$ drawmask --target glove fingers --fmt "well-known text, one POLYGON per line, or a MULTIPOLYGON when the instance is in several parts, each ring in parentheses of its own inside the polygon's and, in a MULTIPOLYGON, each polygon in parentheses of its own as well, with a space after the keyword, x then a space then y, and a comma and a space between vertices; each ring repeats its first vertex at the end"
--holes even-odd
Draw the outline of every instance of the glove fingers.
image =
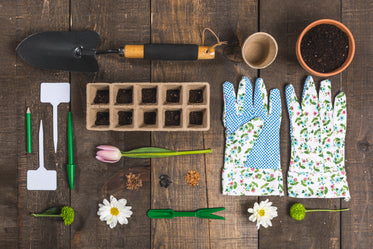
POLYGON ((295 118, 295 117, 300 115, 301 110, 299 102, 297 96, 296 96, 294 88, 292 84, 288 84, 290 85, 287 85, 285 91, 286 95, 286 99, 287 107, 290 119, 292 124, 295 118))
POLYGON ((238 120, 237 108, 235 92, 232 83, 226 81, 223 85, 223 95, 224 103, 223 120, 224 126, 227 128, 233 123, 238 120))
POLYGON ((253 104, 252 85, 250 80, 246 76, 244 77, 243 77, 239 84, 239 86, 237 98, 238 109, 240 110, 241 108, 244 120, 245 121, 251 119, 252 113, 253 104))
POLYGON ((269 112, 269 115, 279 116, 280 118, 281 114, 281 100, 280 91, 277 89, 272 89, 270 92, 269 112))
POLYGON ((323 121, 329 120, 332 118, 333 108, 332 110, 331 93, 331 84, 330 80, 323 80, 325 81, 321 81, 320 85, 319 96, 319 111, 321 118, 321 120, 325 120, 323 121))
POLYGON ((344 138, 345 136, 346 131, 347 113, 346 100, 346 96, 344 92, 340 92, 335 98, 334 104, 333 119, 334 128, 335 136, 339 138, 344 138))
POLYGON ((317 94, 315 85, 312 77, 310 76, 308 76, 305 82, 305 83, 302 96, 302 109, 304 113, 309 112, 313 112, 317 110, 318 102, 317 94))
POLYGON ((259 77, 256 81, 255 85, 254 100, 254 104, 255 114, 260 116, 260 114, 264 115, 262 114, 268 115, 268 100, 266 88, 262 79, 260 78, 259 77))

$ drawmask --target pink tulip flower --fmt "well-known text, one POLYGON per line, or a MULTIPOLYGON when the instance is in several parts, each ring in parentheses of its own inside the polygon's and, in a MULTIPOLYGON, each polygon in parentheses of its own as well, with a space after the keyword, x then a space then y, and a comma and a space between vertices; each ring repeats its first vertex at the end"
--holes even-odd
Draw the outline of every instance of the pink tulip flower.
POLYGON ((101 145, 95 148, 99 149, 100 150, 96 152, 96 159, 103 162, 110 163, 114 163, 118 162, 121 158, 122 156, 121 152, 117 147, 108 145, 101 145))

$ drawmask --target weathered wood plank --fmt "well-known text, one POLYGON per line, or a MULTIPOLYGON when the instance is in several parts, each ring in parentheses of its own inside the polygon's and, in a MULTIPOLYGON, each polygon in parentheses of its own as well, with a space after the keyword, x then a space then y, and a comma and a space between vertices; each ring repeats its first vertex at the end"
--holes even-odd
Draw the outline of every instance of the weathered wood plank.
MULTIPOLYGON (((178 211, 189 211, 207 207, 204 159, 203 155, 186 156, 152 160, 151 165, 152 198, 151 205, 152 209, 169 208, 178 211), (184 178, 188 170, 196 169, 201 175, 200 184, 196 187, 188 186, 184 178), (168 174, 174 182, 166 189, 159 186, 159 175, 168 174)), ((200 43, 200 32, 203 28, 200 21, 205 10, 199 1, 151 1, 152 23, 151 27, 152 43, 200 43)), ((152 220, 151 224, 152 248, 207 248, 209 244, 209 221, 196 218, 176 218, 170 220, 166 219, 152 220)), ((201 81, 201 73, 206 66, 206 62, 177 62, 163 61, 161 62, 152 62, 152 81, 163 82, 201 81)), ((175 150, 203 149, 203 141, 202 132, 153 132, 151 137, 152 141, 152 146, 169 148, 175 150)))
MULTIPOLYGON (((292 83, 300 98, 307 72, 302 69, 296 60, 295 51, 295 44, 298 36, 304 27, 313 21, 318 19, 325 18, 340 19, 340 10, 341 6, 339 1, 315 1, 309 2, 292 0, 290 1, 260 1, 260 30, 272 34, 278 42, 279 50, 278 56, 275 62, 268 68, 260 71, 260 75, 264 80, 268 89, 275 88, 279 88, 281 92, 283 113, 280 134, 281 162, 283 173, 285 186, 286 186, 287 172, 289 166, 290 150, 289 121, 286 106, 284 89, 286 84, 292 83)), ((279 217, 273 220, 273 227, 266 229, 261 229, 259 233, 259 248, 340 248, 340 214, 330 213, 315 213, 307 215, 305 220, 298 222, 292 219, 289 215, 289 209, 292 204, 296 202, 301 202, 307 208, 338 208, 340 205, 340 200, 327 199, 297 199, 286 197, 269 198, 278 208, 279 217)), ((340 76, 329 78, 332 82, 333 97, 341 88, 340 76)), ((314 77, 317 88, 319 85, 320 78, 314 77)), ((264 200, 268 198, 260 198, 260 200, 264 200)))
MULTIPOLYGON (((40 82, 68 82, 68 73, 42 70, 34 68, 30 66, 17 57, 17 76, 15 80, 16 101, 17 101, 16 111, 19 122, 15 123, 17 130, 18 180, 18 247, 23 248, 46 248, 50 247, 65 248, 70 248, 70 228, 65 226, 62 220, 50 219, 38 219, 30 216, 30 212, 41 212, 52 206, 58 206, 69 205, 70 199, 66 177, 66 135, 68 104, 61 104, 58 109, 58 128, 58 150, 55 155, 54 151, 52 129, 52 105, 40 103, 40 82), (26 180, 27 170, 39 168, 38 151, 38 135, 40 119, 43 119, 44 131, 44 155, 46 168, 57 170, 57 191, 27 191, 26 186, 26 180), (27 105, 31 108, 32 116, 32 131, 33 153, 25 155, 25 130, 24 113, 27 105)), ((17 33, 16 44, 32 33, 51 30, 60 31, 68 31, 68 21, 69 1, 49 2, 26 1, 17 1, 17 33)))
MULTIPOLYGON (((2 38, 2 46, 0 46, 0 79, 2 87, 2 91, 0 95, 0 113, 2 128, 0 132, 0 146, 2 155, 0 158, 1 171, 0 178, 0 196, 1 194, 0 217, 1 221, 0 226, 0 248, 15 248, 17 245, 18 232, 17 225, 17 209, 14 207, 17 202, 17 150, 16 146, 17 142, 16 124, 19 116, 16 112, 16 92, 14 91, 14 81, 16 74, 16 60, 14 55, 14 51, 16 36, 16 4, 12 1, 3 1, 0 8, 0 21, 3 27, 0 31, 0 35, 2 38)), ((25 154, 25 145, 22 150, 25 154)))
POLYGON ((248 197, 226 196, 222 196, 221 177, 224 160, 224 146, 225 142, 224 129, 222 122, 223 99, 222 88, 222 84, 226 81, 233 82, 237 91, 238 83, 243 75, 245 75, 251 78, 255 78, 257 71, 249 68, 242 60, 240 46, 249 35, 257 31, 258 19, 258 8, 257 1, 209 1, 208 6, 216 6, 210 10, 209 15, 211 17, 207 25, 213 26, 215 31, 219 34, 222 40, 229 40, 229 45, 224 48, 224 56, 218 53, 216 61, 212 62, 209 68, 205 69, 206 74, 202 75, 211 85, 211 116, 212 124, 209 132, 204 133, 204 143, 206 147, 210 147, 214 149, 214 153, 205 156, 205 160, 207 180, 208 204, 211 207, 224 206, 227 210, 222 214, 226 217, 226 221, 222 222, 213 220, 210 221, 210 248, 257 248, 258 242, 258 235, 257 230, 254 224, 248 221, 248 214, 247 209, 258 199, 255 197, 248 197), (234 52, 231 55, 228 51, 234 52))
POLYGON ((373 19, 371 15, 373 8, 372 3, 361 1, 343 1, 342 18, 343 23, 350 29, 354 36, 356 44, 356 52, 354 60, 350 66, 342 75, 342 89, 347 93, 347 110, 348 116, 347 125, 348 129, 346 141, 346 168, 352 200, 348 203, 342 203, 342 207, 350 207, 351 211, 343 214, 341 219, 342 233, 342 248, 373 248, 373 219, 372 215, 373 211, 372 200, 373 196, 371 175, 373 175, 372 163, 373 157, 372 150, 373 136, 371 127, 373 123, 372 112, 373 114, 373 70, 372 66, 373 62, 373 55, 372 50, 373 36, 372 31, 373 19))
MULTIPOLYGON (((104 144, 110 144, 126 150, 150 145, 150 133, 138 132, 97 132, 87 131, 85 127, 86 107, 86 82, 145 82, 150 80, 150 63, 142 60, 126 60, 116 55, 102 55, 97 56, 100 68, 99 72, 95 74, 89 74, 73 73, 71 77, 72 81, 72 108, 75 137, 75 147, 77 171, 76 178, 76 187, 71 194, 71 202, 78 214, 77 219, 72 228, 72 248, 90 248, 94 246, 98 248, 149 248, 150 242, 150 221, 145 215, 150 206, 150 171, 148 167, 151 160, 141 159, 123 159, 118 163, 111 165, 97 161, 94 157, 97 145, 104 144), (129 224, 111 229, 103 222, 99 220, 97 215, 98 205, 104 198, 108 199, 112 194, 117 198, 126 198, 134 213, 129 220, 129 224), (142 174, 143 186, 138 192, 130 191, 125 188, 126 176, 130 172, 137 172, 142 174)), ((146 0, 106 1, 97 0, 93 1, 72 1, 72 30, 96 30, 101 36, 99 49, 119 48, 126 44, 146 43, 150 42, 150 3, 146 0)))
MULTIPOLYGON (((214 207, 225 206, 228 210, 217 214, 227 217, 227 221, 212 220, 208 221, 188 218, 182 218, 170 220, 152 220, 152 248, 236 248, 245 247, 256 248, 257 240, 256 229, 248 224, 246 210, 248 206, 247 198, 223 197, 221 193, 221 174, 223 158, 224 134, 221 121, 222 105, 222 84, 226 79, 235 82, 243 75, 253 71, 239 63, 230 61, 226 58, 239 58, 239 49, 228 49, 227 55, 223 56, 221 48, 216 60, 210 61, 184 62, 152 62, 152 81, 208 81, 211 86, 211 128, 209 132, 179 133, 152 133, 152 145, 167 147, 171 149, 183 150, 207 148, 214 148, 213 154, 202 156, 179 157, 166 159, 152 160, 152 208, 172 208, 176 210, 193 210, 204 207, 214 207), (201 176, 200 185, 194 189, 186 184, 184 177, 188 169, 197 169, 201 176), (174 181, 168 189, 161 188, 158 183, 160 174, 169 174, 174 181)), ((256 30, 257 24, 257 10, 255 1, 234 1, 230 2, 212 1, 205 2, 195 1, 170 1, 164 2, 152 1, 152 8, 153 19, 152 26, 152 42, 189 43, 201 44, 201 34, 204 27, 209 27, 216 31, 221 38, 237 45, 250 33, 256 30), (237 11, 243 14, 230 15, 237 11)), ((215 43, 211 37, 207 35, 209 44, 215 43)))

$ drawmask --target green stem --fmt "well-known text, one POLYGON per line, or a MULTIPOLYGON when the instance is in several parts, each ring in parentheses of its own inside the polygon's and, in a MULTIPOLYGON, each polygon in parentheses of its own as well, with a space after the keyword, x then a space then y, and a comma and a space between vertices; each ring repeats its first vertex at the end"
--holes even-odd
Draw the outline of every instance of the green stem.
POLYGON ((322 213, 322 211, 327 212, 335 212, 344 211, 348 211, 351 209, 347 208, 345 209, 332 210, 328 209, 321 209, 307 210, 304 212, 317 212, 321 211, 322 213))
POLYGON ((200 154, 211 153, 212 151, 212 149, 207 149, 205 150, 186 151, 162 152, 158 152, 142 153, 132 153, 122 152, 122 156, 127 157, 125 156, 130 155, 131 157, 138 156, 165 156, 163 157, 172 156, 183 155, 200 154))
POLYGON ((61 215, 59 214, 40 214, 32 213, 31 215, 35 217, 61 217, 61 215))

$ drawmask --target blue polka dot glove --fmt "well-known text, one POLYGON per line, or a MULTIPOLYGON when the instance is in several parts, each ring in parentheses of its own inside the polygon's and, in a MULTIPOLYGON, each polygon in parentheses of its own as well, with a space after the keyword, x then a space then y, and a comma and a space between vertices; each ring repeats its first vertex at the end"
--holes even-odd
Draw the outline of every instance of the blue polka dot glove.
POLYGON ((280 94, 278 89, 273 89, 270 94, 269 111, 268 104, 267 92, 263 80, 259 78, 255 84, 255 90, 253 98, 252 84, 247 77, 243 77, 239 84, 237 98, 232 84, 228 82, 223 83, 224 100, 223 123, 226 129, 225 131, 226 139, 224 168, 222 174, 222 182, 223 194, 228 195, 249 195, 253 196, 272 195, 283 195, 282 171, 280 165, 279 140, 279 132, 281 121, 281 103, 280 94))
POLYGON ((290 121, 291 149, 291 154, 290 165, 288 175, 288 193, 290 197, 303 198, 339 198, 343 197, 349 200, 350 196, 344 164, 345 138, 346 130, 346 97, 345 93, 341 92, 336 96, 334 103, 334 110, 331 101, 331 81, 325 80, 320 83, 319 97, 317 94, 314 82, 310 75, 306 80, 304 87, 301 105, 299 103, 292 85, 286 86, 286 98, 290 121))

